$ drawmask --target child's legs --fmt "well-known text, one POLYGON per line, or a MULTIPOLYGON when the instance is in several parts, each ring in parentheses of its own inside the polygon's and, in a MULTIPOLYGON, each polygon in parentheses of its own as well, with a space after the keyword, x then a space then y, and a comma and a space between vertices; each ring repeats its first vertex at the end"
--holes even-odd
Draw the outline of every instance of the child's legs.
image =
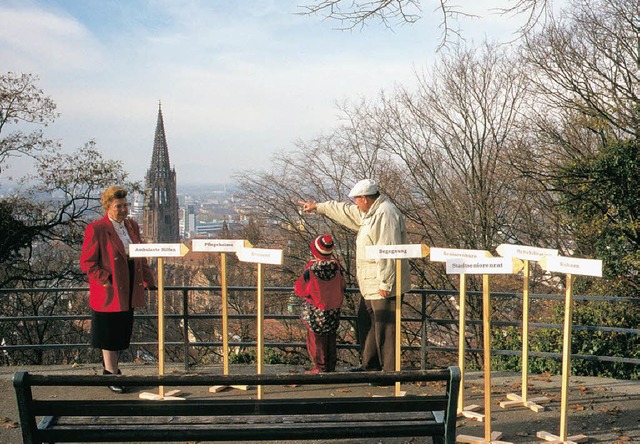
POLYGON ((307 334, 307 350, 310 358, 317 368, 322 372, 330 371, 328 369, 329 362, 328 359, 329 346, 328 348, 328 335, 315 334, 312 330, 308 329, 307 334))

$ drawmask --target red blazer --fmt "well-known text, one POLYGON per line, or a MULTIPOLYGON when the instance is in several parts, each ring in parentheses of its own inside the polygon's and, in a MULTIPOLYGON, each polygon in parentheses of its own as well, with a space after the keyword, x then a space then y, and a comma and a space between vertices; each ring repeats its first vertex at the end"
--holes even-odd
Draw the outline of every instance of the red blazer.
MULTIPOLYGON (((144 306, 145 302, 144 286, 155 286, 154 275, 145 258, 135 258, 133 292, 130 305, 129 291, 130 287, 129 272, 126 250, 107 215, 105 217, 92 223, 87 226, 80 259, 80 268, 88 275, 90 287, 90 306, 94 311, 109 312, 127 311, 131 308, 144 306), (109 288, 104 286, 108 282, 112 284, 109 288)), ((138 224, 133 219, 126 219, 124 224, 133 243, 142 243, 138 224)))

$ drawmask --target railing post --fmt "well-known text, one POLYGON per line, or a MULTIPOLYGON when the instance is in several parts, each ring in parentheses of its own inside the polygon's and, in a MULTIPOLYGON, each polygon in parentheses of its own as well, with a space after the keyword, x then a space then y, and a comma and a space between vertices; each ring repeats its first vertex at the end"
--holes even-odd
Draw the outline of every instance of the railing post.
POLYGON ((426 291, 421 291, 421 337, 420 344, 421 364, 421 368, 423 371, 426 367, 426 337, 427 331, 426 322, 427 318, 426 313, 426 291))
POLYGON ((185 372, 189 372, 189 335, 188 322, 189 314, 188 293, 188 289, 184 288, 183 291, 183 327, 184 349, 184 366, 185 372))

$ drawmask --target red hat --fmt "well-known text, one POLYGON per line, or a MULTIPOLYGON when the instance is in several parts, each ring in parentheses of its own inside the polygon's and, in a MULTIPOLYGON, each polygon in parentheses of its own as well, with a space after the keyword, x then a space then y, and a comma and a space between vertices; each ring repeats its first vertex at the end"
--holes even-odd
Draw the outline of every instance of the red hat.
POLYGON ((316 238, 311 244, 311 251, 315 258, 322 260, 327 259, 331 256, 334 246, 333 240, 331 235, 323 235, 316 238))

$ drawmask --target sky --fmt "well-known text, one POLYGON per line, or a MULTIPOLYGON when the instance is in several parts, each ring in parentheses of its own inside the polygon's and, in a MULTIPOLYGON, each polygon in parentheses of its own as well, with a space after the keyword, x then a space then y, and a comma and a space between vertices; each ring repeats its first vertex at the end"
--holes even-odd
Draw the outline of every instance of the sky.
MULTIPOLYGON (((92 139, 106 158, 121 160, 131 180, 143 180, 150 163, 159 104, 161 104, 171 162, 180 184, 228 183, 238 171, 268 171, 273 153, 294 149, 296 141, 308 141, 329 132, 341 123, 337 103, 376 99, 381 90, 390 91, 397 85, 412 87, 416 74, 434 63, 441 38, 439 0, 422 0, 422 17, 416 24, 386 27, 375 21, 351 31, 338 30, 339 23, 316 15, 300 15, 301 7, 310 0, 0 0, 0 71, 36 74, 39 87, 56 102, 60 117, 46 129, 46 135, 62 142, 64 152, 73 152, 92 139)), ((487 39, 509 40, 519 21, 490 13, 490 9, 509 2, 496 0, 459 0, 457 4, 482 17, 454 24, 461 27, 469 42, 487 39)), ((26 162, 14 162, 9 171, 16 176, 30 168, 26 162)))

